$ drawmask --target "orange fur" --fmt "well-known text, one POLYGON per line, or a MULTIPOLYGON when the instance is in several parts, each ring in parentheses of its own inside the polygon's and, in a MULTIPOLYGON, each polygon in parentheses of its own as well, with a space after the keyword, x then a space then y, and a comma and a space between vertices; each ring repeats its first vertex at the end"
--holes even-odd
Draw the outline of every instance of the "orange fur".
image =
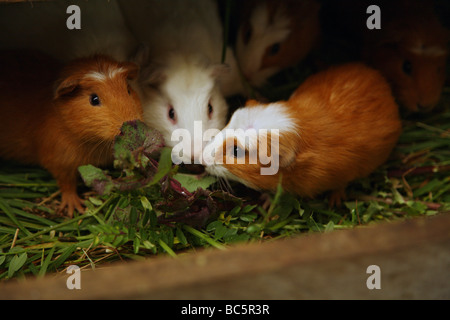
MULTIPOLYGON (((401 131, 401 123, 397 106, 386 81, 377 71, 359 63, 354 63, 331 68, 308 78, 292 95, 288 101, 282 102, 288 109, 291 117, 299 128, 298 135, 292 132, 284 133, 280 129, 279 150, 271 150, 280 157, 280 171, 274 175, 260 175, 261 164, 227 164, 226 158, 223 159, 223 167, 251 187, 263 190, 275 190, 282 174, 282 185, 285 190, 306 197, 312 197, 329 190, 334 192, 330 201, 338 203, 346 186, 350 181, 367 176, 379 166, 386 161, 397 141, 401 131)), ((251 100, 246 108, 255 107, 255 102, 251 100)), ((224 156, 232 157, 232 152, 224 156)))
POLYGON ((363 58, 371 65, 381 71, 390 83, 395 96, 403 107, 412 112, 432 110, 439 102, 446 75, 446 65, 449 36, 448 30, 444 28, 436 15, 430 2, 414 0, 416 1, 398 1, 393 4, 389 3, 382 7, 383 24, 380 30, 371 31, 367 30, 364 35, 365 46, 363 52, 363 58), (405 63, 409 63, 411 71, 407 73, 403 67, 405 63), (436 54, 439 50, 443 53, 436 54), (418 53, 421 51, 429 53, 418 53))
POLYGON ((105 56, 97 56, 75 60, 63 67, 55 60, 45 55, 35 52, 1 52, 0 57, 0 126, 0 157, 25 163, 40 165, 48 170, 58 182, 62 195, 60 212, 67 207, 67 216, 72 217, 75 208, 82 213, 83 207, 76 191, 77 185, 77 170, 80 165, 91 164, 98 166, 104 166, 110 164, 112 160, 111 148, 115 137, 120 131, 123 121, 138 119, 142 120, 142 109, 138 96, 129 86, 127 80, 137 76, 137 68, 135 64, 117 62, 105 56), (100 81, 86 75, 92 72, 107 72, 108 68, 115 69, 121 68, 117 75, 104 81, 100 81), (101 102, 101 106, 91 106, 90 97, 93 93, 97 94, 101 102))
MULTIPOLYGON (((394 96, 402 107, 409 112, 422 112, 430 111, 439 103, 446 75, 446 64, 449 38, 449 31, 442 25, 439 15, 443 12, 438 12, 435 7, 438 1, 420 0, 341 0, 339 1, 329 1, 324 12, 324 20, 327 24, 323 28, 331 40, 335 38, 341 39, 332 49, 345 50, 339 54, 351 59, 360 59, 381 72, 390 83, 394 96), (381 29, 368 29, 367 22, 372 13, 368 14, 365 10, 371 5, 377 5, 380 9, 381 29), (404 67, 405 63, 409 65, 405 72, 404 67), (436 54, 439 50, 442 54, 436 54)), ((441 20, 446 19, 444 13, 441 20)))

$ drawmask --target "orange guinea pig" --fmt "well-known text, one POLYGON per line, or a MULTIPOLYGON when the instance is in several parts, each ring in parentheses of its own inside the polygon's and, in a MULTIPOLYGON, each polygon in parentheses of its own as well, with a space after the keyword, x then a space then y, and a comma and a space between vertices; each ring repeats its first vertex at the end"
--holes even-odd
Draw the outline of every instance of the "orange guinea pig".
POLYGON ((112 147, 115 136, 119 134, 123 122, 136 119, 143 120, 143 114, 139 98, 129 85, 128 80, 137 77, 138 69, 134 63, 126 62, 117 62, 106 56, 100 55, 74 60, 63 67, 53 58, 37 52, 0 52, 0 157, 28 164, 37 164, 47 169, 56 179, 62 194, 62 200, 59 209, 60 214, 67 207, 66 215, 72 218, 74 209, 83 212, 82 202, 77 193, 78 166, 89 164, 104 166, 112 162, 112 147))
POLYGON ((245 107, 237 110, 226 127, 211 140, 204 150, 203 162, 208 172, 213 175, 239 181, 252 189, 275 191, 282 175, 282 186, 286 191, 306 197, 313 197, 327 191, 333 191, 330 198, 330 205, 338 204, 345 195, 345 188, 350 181, 367 176, 386 161, 397 142, 401 131, 401 122, 397 105, 392 95, 389 85, 379 72, 362 64, 353 63, 331 68, 311 76, 297 89, 287 101, 263 104, 250 100, 245 107))
POLYGON ((392 87, 394 95, 405 109, 411 112, 422 112, 432 110, 439 102, 446 75, 446 63, 448 51, 449 32, 442 25, 434 11, 432 2, 408 0, 382 3, 381 8, 381 30, 366 30, 364 34, 365 46, 363 52, 363 58, 370 65, 381 71, 390 83, 392 87))

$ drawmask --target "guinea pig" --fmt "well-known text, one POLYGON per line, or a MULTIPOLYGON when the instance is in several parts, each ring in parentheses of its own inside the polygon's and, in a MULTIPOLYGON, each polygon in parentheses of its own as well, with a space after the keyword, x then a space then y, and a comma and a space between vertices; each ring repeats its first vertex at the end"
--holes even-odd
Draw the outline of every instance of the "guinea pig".
POLYGON ((306 57, 318 42, 320 31, 320 21, 319 17, 320 5, 316 0, 256 0, 252 1, 243 1, 242 18, 239 27, 235 45, 236 57, 242 73, 252 86, 259 87, 263 85, 269 77, 283 69, 294 66, 306 57))
POLYGON ((311 76, 285 101, 263 104, 250 99, 245 107, 237 110, 225 128, 211 140, 205 148, 203 161, 207 172, 216 176, 238 181, 253 189, 275 191, 281 178, 282 187, 286 191, 303 197, 312 198, 326 191, 331 191, 330 205, 340 204, 341 199, 345 197, 345 188, 350 181, 367 176, 387 160, 396 143, 401 132, 401 122, 397 105, 392 95, 389 85, 379 72, 360 63, 352 63, 330 68, 311 76))
POLYGON ((185 148, 182 154, 174 154, 173 161, 177 164, 183 163, 187 164, 198 163, 199 155, 203 141, 203 131, 210 129, 220 129, 224 127, 227 115, 228 106, 217 85, 216 79, 222 71, 222 65, 212 65, 197 55, 192 56, 175 54, 167 57, 167 66, 158 65, 151 67, 144 67, 140 80, 139 92, 143 103, 144 115, 144 120, 146 124, 162 133, 167 146, 173 147, 182 141, 186 143, 190 138, 189 147, 185 148), (194 147, 200 144, 199 148, 194 147))
POLYGON ((430 2, 422 1, 396 1, 381 7, 381 30, 365 30, 364 38, 363 60, 380 71, 385 76, 392 86, 393 92, 400 105, 410 112, 424 112, 432 110, 439 102, 446 76, 446 63, 448 51, 449 32, 442 25, 434 11, 433 7, 430 2))
POLYGON ((112 148, 115 136, 119 134, 123 122, 136 119, 143 120, 143 111, 137 94, 130 86, 128 80, 137 77, 138 67, 132 62, 118 62, 104 55, 98 55, 74 60, 63 66, 56 60, 47 55, 36 52, 5 52, 0 52, 0 139, 0 157, 6 159, 34 165, 40 165, 50 172, 56 180, 60 189, 62 198, 58 213, 63 213, 67 207, 66 215, 71 218, 75 209, 82 213, 83 209, 82 202, 77 193, 78 166, 89 164, 97 166, 105 166, 112 163, 112 148))
MULTIPOLYGON (((173 147, 180 142, 177 138, 172 139, 172 135, 177 129, 186 133, 193 142, 195 138, 195 123, 201 124, 203 131, 212 128, 221 130, 225 126, 228 109, 222 89, 222 82, 232 71, 229 66, 222 64, 223 33, 216 3, 211 0, 174 0, 170 1, 148 0, 120 0, 121 7, 133 33, 143 44, 132 60, 142 67, 139 79, 139 90, 144 111, 144 120, 147 125, 156 129, 162 133, 167 146, 173 147)), ((175 157, 175 162, 193 163, 198 156, 195 147, 196 143, 191 143, 190 151, 175 157)))

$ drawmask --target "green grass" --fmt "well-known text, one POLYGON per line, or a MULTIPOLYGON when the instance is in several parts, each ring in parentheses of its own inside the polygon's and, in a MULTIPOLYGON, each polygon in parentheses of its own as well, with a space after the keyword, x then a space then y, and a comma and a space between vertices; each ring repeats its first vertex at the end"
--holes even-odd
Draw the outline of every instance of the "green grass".
MULTIPOLYGON (((339 208, 329 209, 326 194, 312 200, 306 200, 285 193, 280 189, 274 194, 262 194, 232 183, 234 197, 221 190, 217 183, 209 188, 220 190, 212 193, 196 193, 196 199, 181 198, 179 194, 167 192, 165 183, 150 183, 146 186, 126 191, 114 191, 100 196, 85 186, 80 186, 87 205, 86 213, 70 219, 54 216, 60 197, 56 183, 45 170, 8 163, 0 163, 0 281, 62 272, 73 263, 84 269, 100 268, 114 262, 149 259, 163 255, 174 257, 204 248, 224 250, 237 243, 264 242, 312 233, 321 233, 378 223, 448 213, 450 208, 450 88, 446 86, 439 110, 429 114, 405 118, 403 133, 389 161, 367 178, 356 181, 347 188, 348 200, 339 208), (174 209, 179 204, 183 210, 174 209)), ((264 95, 272 100, 283 98, 295 89, 311 70, 303 67, 291 69, 276 77, 277 84, 263 88, 264 95)), ((159 179, 171 168, 159 168, 159 179)), ((193 183, 186 175, 179 175, 180 179, 193 183)))
MULTIPOLYGON (((58 199, 56 183, 45 170, 5 163, 0 168, 0 280, 30 276, 40 277, 45 274, 64 271, 72 263, 84 268, 96 268, 112 262, 145 259, 161 255, 177 256, 193 250, 206 247, 223 250, 235 243, 263 242, 314 232, 326 232, 386 221, 391 221, 450 212, 450 117, 447 91, 443 111, 431 114, 419 120, 405 120, 403 134, 389 161, 367 178, 352 183, 347 190, 349 198, 340 209, 328 209, 326 195, 313 200, 304 200, 285 193, 280 188, 275 195, 263 195, 234 183, 233 188, 238 199, 231 201, 216 199, 217 204, 224 204, 200 226, 193 217, 186 215, 179 220, 159 209, 158 203, 163 197, 160 184, 124 192, 114 192, 100 197, 84 186, 87 209, 85 214, 70 219, 53 216, 58 199)), ((208 198, 200 196, 198 201, 208 198)))

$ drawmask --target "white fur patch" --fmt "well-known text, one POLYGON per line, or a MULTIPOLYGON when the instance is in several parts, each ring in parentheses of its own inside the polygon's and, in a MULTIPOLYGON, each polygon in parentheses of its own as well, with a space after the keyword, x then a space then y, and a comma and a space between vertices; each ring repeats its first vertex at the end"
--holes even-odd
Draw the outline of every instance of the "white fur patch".
POLYGON ((123 73, 125 70, 121 67, 117 68, 109 67, 106 73, 103 73, 98 71, 94 71, 90 72, 85 75, 85 78, 89 78, 94 80, 101 81, 101 82, 106 81, 109 77, 109 79, 113 79, 115 77, 119 74, 123 73))
MULTIPOLYGON (((208 150, 214 150, 214 154, 206 153, 203 158, 207 173, 231 180, 236 180, 252 188, 256 188, 243 179, 234 175, 227 169, 223 165, 222 161, 224 146, 226 144, 225 152, 229 152, 229 148, 228 144, 231 138, 237 139, 238 145, 244 145, 249 152, 249 159, 250 163, 258 157, 271 165, 268 171, 262 171, 268 168, 261 168, 261 175, 272 174, 277 174, 279 167, 279 159, 263 158, 267 155, 264 151, 261 155, 261 148, 265 148, 260 143, 265 143, 262 137, 266 137, 270 131, 273 139, 274 133, 281 135, 288 132, 298 134, 298 126, 289 115, 285 106, 281 103, 271 103, 273 104, 250 107, 245 107, 237 110, 233 115, 228 125, 218 134, 214 138, 207 146, 208 150), (258 143, 260 148, 257 154, 258 143)), ((271 146, 274 147, 274 142, 278 145, 278 136, 275 141, 271 141, 271 146)), ((226 161, 229 159, 227 155, 226 161)))
POLYGON ((410 48, 410 52, 411 52, 418 55, 423 55, 427 56, 436 57, 442 56, 447 54, 447 50, 439 46, 426 46, 420 43, 414 47, 410 48))
POLYGON ((106 80, 107 78, 107 76, 103 73, 97 71, 93 71, 89 73, 88 73, 83 77, 99 81, 101 82, 106 80))
POLYGON ((278 129, 280 133, 287 132, 292 132, 296 133, 298 129, 297 126, 293 120, 289 115, 285 106, 281 103, 270 103, 272 104, 258 106, 246 107, 236 110, 226 128, 229 129, 241 129, 245 130, 250 129, 254 129, 257 131, 261 129, 265 129, 269 130, 274 129, 278 129))
POLYGON ((214 150, 220 150, 224 142, 231 137, 235 137, 239 144, 251 150, 255 149, 259 140, 260 134, 265 135, 274 130, 281 135, 288 132, 298 134, 299 127, 288 114, 285 106, 281 103, 273 103, 268 105, 262 106, 245 107, 235 111, 229 123, 210 143, 214 150))

